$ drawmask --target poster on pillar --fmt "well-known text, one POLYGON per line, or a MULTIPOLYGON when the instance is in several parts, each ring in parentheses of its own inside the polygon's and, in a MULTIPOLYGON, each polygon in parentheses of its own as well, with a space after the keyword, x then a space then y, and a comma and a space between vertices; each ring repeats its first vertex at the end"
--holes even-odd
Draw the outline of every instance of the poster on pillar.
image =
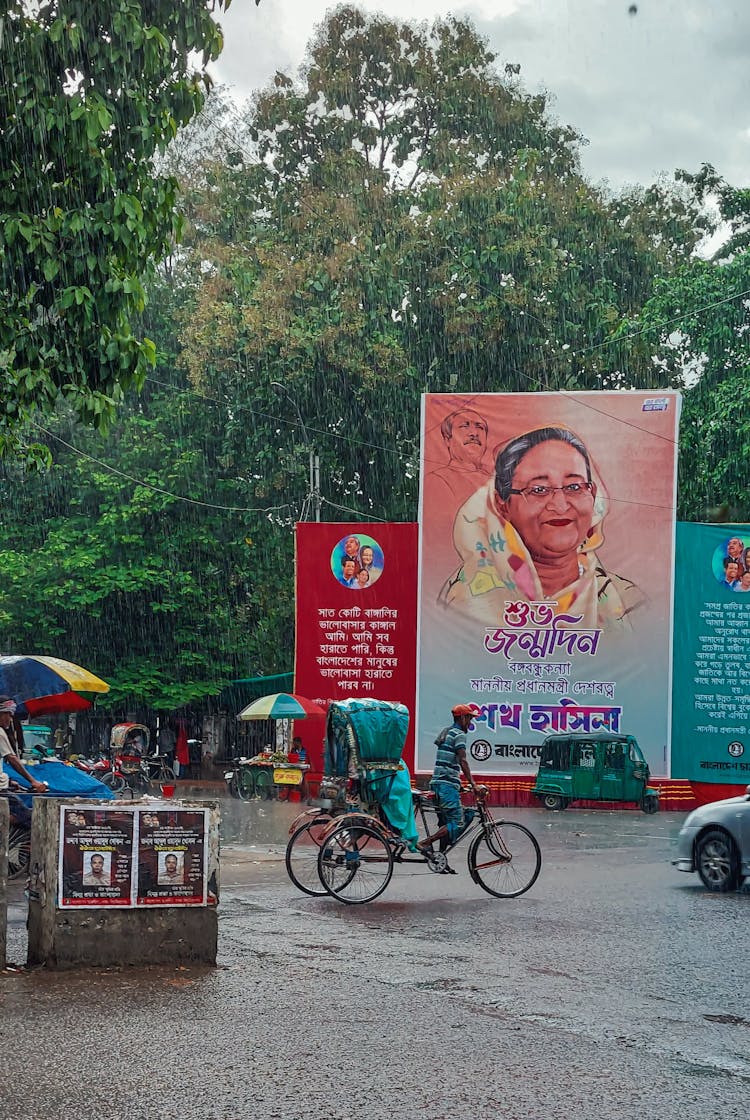
POLYGON ((66 806, 61 808, 58 859, 59 908, 78 907, 128 907, 132 905, 134 859, 133 855, 134 835, 134 813, 133 809, 115 810, 108 808, 83 808, 66 806))
POLYGON ((676 452, 680 398, 672 392, 603 392, 423 396, 420 514, 421 550, 418 657, 418 772, 432 769, 435 737, 449 721, 453 703, 470 703, 477 711, 468 735, 470 763, 480 774, 535 774, 542 742, 548 734, 608 732, 636 735, 654 775, 669 775, 672 616, 676 480, 676 452))
POLYGON ((675 633, 679 636, 675 645, 674 664, 672 776, 710 784, 745 785, 750 781, 750 669, 747 652, 750 629, 750 525, 678 523, 677 530, 677 576, 675 598, 675 633))
POLYGON ((137 905, 206 905, 208 901, 207 886, 208 822, 206 809, 189 810, 172 805, 168 809, 159 805, 138 812, 138 834, 137 905))
MULTIPOLYGON (((303 523, 296 525, 296 620, 295 691, 327 707, 331 701, 360 697, 399 701, 407 706, 412 717, 404 755, 407 765, 412 766, 415 689, 417 554, 417 526, 413 523, 303 523)), ((326 723, 320 716, 295 724, 295 734, 301 734, 313 771, 322 771, 322 745, 326 723)))

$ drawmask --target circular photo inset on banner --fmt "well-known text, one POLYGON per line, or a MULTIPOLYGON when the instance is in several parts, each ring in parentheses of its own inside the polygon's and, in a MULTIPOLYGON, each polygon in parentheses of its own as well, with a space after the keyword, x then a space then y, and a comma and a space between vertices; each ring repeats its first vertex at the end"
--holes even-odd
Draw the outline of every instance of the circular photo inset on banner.
POLYGON ((331 554, 331 571, 338 582, 349 589, 363 591, 372 586, 382 574, 384 566, 384 556, 382 548, 373 538, 365 534, 357 534, 344 537, 336 544, 331 554))
POLYGON ((712 571, 719 584, 729 590, 736 592, 750 592, 750 542, 738 536, 727 537, 724 542, 715 549, 712 558, 712 571))

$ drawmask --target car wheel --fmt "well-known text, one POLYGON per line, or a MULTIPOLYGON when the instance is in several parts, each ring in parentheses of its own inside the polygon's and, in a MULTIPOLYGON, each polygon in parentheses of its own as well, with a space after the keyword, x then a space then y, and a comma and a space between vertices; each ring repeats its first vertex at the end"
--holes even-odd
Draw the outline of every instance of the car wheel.
POLYGON ((696 868, 706 889, 713 892, 727 892, 737 888, 739 881, 739 859, 736 846, 732 838, 726 832, 716 829, 705 833, 698 842, 696 850, 696 868))
POLYGON ((542 795, 542 803, 545 809, 551 811, 564 809, 568 802, 559 795, 550 794, 542 795))

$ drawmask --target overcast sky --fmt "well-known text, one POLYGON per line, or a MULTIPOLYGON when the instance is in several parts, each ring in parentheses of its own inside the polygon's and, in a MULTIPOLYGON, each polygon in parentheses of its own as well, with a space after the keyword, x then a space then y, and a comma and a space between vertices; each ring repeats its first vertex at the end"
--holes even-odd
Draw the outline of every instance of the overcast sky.
MULTIPOLYGON (((552 110, 557 118, 576 127, 590 142, 583 150, 584 169, 593 180, 607 179, 614 185, 651 181, 660 173, 683 167, 692 170, 709 161, 734 185, 749 185, 750 173, 750 4, 747 0, 636 0, 550 0, 470 0, 451 4, 421 0, 382 0, 358 6, 404 19, 425 20, 450 13, 470 18, 498 56, 498 66, 517 61, 528 93, 546 89, 553 95, 552 110)), ((241 99, 267 84, 277 70, 293 74, 304 58, 307 41, 331 4, 321 0, 260 0, 236 0, 220 20, 225 30, 225 50, 213 73, 241 99)))

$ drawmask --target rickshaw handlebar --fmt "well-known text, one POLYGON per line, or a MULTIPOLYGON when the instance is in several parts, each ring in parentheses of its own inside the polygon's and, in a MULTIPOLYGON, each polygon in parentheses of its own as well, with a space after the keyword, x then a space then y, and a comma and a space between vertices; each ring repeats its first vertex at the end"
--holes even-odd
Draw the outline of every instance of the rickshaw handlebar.
POLYGON ((461 794, 473 794, 477 800, 485 800, 489 793, 489 787, 483 784, 477 784, 475 793, 471 786, 462 785, 460 789, 461 794))

